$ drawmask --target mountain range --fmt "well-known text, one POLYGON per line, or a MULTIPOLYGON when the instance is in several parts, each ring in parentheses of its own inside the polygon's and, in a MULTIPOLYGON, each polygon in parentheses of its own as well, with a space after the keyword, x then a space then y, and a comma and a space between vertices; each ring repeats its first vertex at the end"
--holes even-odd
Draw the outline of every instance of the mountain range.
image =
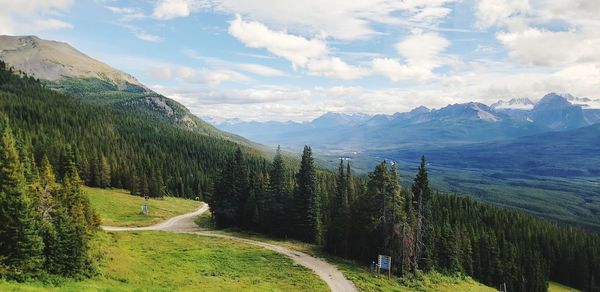
POLYGON ((270 145, 280 144, 287 147, 296 148, 309 144, 319 148, 342 151, 358 151, 395 148, 400 149, 427 148, 502 140, 554 131, 574 129, 595 124, 600 122, 600 109, 594 107, 598 100, 578 98, 564 94, 549 93, 536 102, 523 98, 496 102, 490 106, 476 102, 449 105, 439 109, 431 109, 421 106, 408 112, 396 113, 392 115, 379 115, 327 113, 310 122, 255 122, 225 121, 215 125, 222 130, 243 135, 251 140, 270 145))
POLYGON ((439 109, 432 109, 422 106, 407 112, 383 115, 327 113, 310 122, 247 122, 232 120, 215 123, 215 127, 194 115, 182 105, 149 89, 131 75, 115 69, 80 52, 66 43, 45 40, 32 36, 0 36, 0 58, 16 70, 39 79, 46 87, 89 103, 108 106, 124 115, 135 115, 196 133, 215 143, 215 138, 228 140, 257 149, 264 154, 265 147, 255 142, 273 146, 279 144, 286 148, 295 150, 307 144, 313 146, 319 162, 325 166, 336 167, 339 157, 351 158, 354 171, 360 173, 372 168, 376 162, 383 160, 399 162, 402 175, 414 173, 418 157, 423 154, 429 156, 432 185, 437 189, 465 194, 498 204, 521 208, 538 215, 600 229, 600 200, 597 195, 599 176, 600 114, 600 100, 553 93, 546 95, 536 102, 523 98, 501 101, 491 105, 475 102, 449 105, 439 109))

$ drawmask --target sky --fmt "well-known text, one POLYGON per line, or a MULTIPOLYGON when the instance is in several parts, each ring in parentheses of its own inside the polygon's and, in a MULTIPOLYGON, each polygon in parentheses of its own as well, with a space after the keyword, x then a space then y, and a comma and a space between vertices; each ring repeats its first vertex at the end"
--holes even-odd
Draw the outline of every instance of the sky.
POLYGON ((407 111, 421 105, 436 109, 449 104, 476 101, 490 104, 500 99, 521 98, 539 99, 548 92, 570 93, 576 96, 595 98, 600 97, 600 5, 596 0, 305 0, 122 0, 0 0, 0 34, 19 35, 36 35, 43 38, 67 42, 86 54, 130 74, 155 91, 181 102, 195 114, 213 121, 232 119, 265 121, 310 120, 326 112, 385 114, 407 111))

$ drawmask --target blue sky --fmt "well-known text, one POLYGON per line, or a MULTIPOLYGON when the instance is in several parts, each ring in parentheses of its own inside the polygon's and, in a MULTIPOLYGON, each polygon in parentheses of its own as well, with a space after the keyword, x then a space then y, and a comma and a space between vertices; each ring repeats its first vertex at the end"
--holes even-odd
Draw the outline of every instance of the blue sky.
POLYGON ((329 111, 340 112, 391 113, 408 110, 420 105, 437 108, 452 103, 479 101, 489 104, 499 99, 526 97, 534 100, 549 92, 567 92, 578 96, 597 97, 600 89, 600 7, 594 0, 555 1, 547 0, 368 0, 341 1, 147 0, 118 1, 34 0, 0 1, 0 34, 31 35, 67 42, 87 54, 135 76, 155 91, 180 101, 199 116, 220 119, 239 118, 245 120, 307 120, 329 111))

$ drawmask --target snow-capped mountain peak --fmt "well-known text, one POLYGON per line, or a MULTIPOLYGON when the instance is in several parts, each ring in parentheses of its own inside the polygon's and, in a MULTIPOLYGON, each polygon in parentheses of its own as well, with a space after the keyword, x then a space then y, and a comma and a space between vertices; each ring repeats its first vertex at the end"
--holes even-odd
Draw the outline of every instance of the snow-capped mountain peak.
POLYGON ((491 105, 491 108, 495 110, 532 110, 535 105, 536 104, 529 99, 527 98, 514 98, 507 101, 501 100, 491 105))

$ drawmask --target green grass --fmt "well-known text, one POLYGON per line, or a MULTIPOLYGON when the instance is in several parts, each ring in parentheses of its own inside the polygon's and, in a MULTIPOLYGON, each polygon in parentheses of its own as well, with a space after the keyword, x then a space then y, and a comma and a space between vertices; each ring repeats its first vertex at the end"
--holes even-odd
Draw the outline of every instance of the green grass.
MULTIPOLYGON (((213 230, 213 232, 236 236, 270 243, 282 246, 309 254, 324 259, 328 262, 336 265, 346 278, 353 282, 361 291, 483 291, 496 291, 496 290, 475 281, 469 277, 459 276, 449 276, 434 272, 424 274, 422 273, 411 277, 403 278, 393 277, 389 280, 384 276, 371 273, 368 267, 365 267, 353 261, 340 258, 327 253, 317 246, 294 240, 277 239, 250 232, 231 229, 224 230, 213 230)), ((210 219, 210 212, 205 212, 194 221, 201 227, 207 229, 215 228, 210 219)))
POLYGON ((549 282, 548 292, 572 292, 579 291, 579 290, 563 285, 559 283, 553 282, 549 282))
POLYGON ((66 291, 238 291, 327 291, 327 285, 311 271, 295 264, 289 258, 268 250, 239 242, 190 234, 179 234, 143 231, 145 232, 126 232, 102 233, 98 240, 102 242, 102 251, 105 255, 100 267, 100 274, 93 278, 81 281, 66 280, 53 287, 42 283, 28 283, 0 282, 0 291, 51 291, 55 290, 66 291))
POLYGON ((128 191, 117 189, 103 189, 84 187, 85 192, 88 194, 91 203, 101 217, 103 225, 116 226, 147 226, 152 225, 178 215, 190 212, 198 208, 201 203, 196 201, 170 197, 166 197, 163 199, 149 199, 148 205, 149 211, 149 215, 143 215, 140 211, 144 200, 140 197, 130 195, 128 191))

